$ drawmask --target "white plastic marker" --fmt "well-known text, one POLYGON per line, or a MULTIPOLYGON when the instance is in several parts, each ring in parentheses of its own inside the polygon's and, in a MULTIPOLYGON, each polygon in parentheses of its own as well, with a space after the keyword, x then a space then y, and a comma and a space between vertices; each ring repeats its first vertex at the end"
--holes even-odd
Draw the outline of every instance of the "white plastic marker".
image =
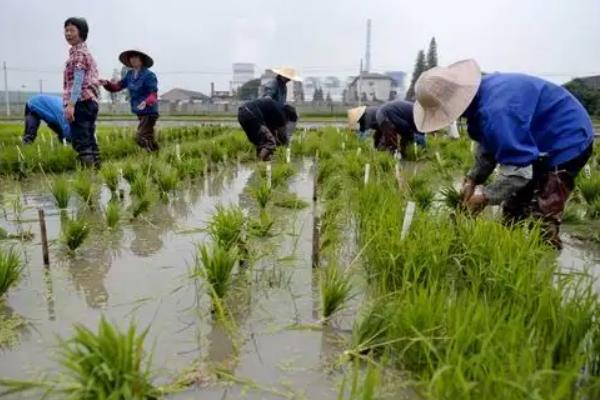
POLYGON ((291 149, 292 148, 288 147, 286 149, 286 163, 288 163, 288 165, 291 161, 291 149))
POLYGON ((63 138, 62 142, 63 144, 63 146, 67 146, 67 143, 66 138, 63 138))
POLYGON ((38 158, 42 159, 41 158, 41 149, 39 144, 37 144, 37 148, 38 158))
POLYGON ((436 151, 435 154, 436 159, 438 163, 438 164, 442 165, 442 160, 440 155, 439 152, 436 151))
POLYGON ((587 179, 591 178, 591 169, 589 164, 585 164, 584 169, 584 173, 587 179))
POLYGON ((370 164, 366 162, 365 167, 364 180, 364 184, 367 185, 369 180, 370 168, 370 164))
POLYGON ((344 151, 345 149, 345 142, 343 141, 341 145, 342 150, 344 151))
POLYGON ((416 158, 418 154, 418 149, 416 141, 412 143, 414 144, 413 145, 415 157, 416 158))
POLYGON ((358 147, 357 150, 356 155, 359 156, 360 156, 362 150, 361 147, 358 147))
POLYGON ((269 161, 266 165, 266 172, 267 186, 270 190, 272 186, 272 166, 270 162, 269 161))
POLYGON ((337 132, 339 135, 340 131, 339 127, 336 127, 337 132))
POLYGON ((411 201, 409 201, 406 206, 404 219, 401 232, 401 240, 404 240, 407 235, 411 225, 414 216, 415 208, 415 203, 411 201))
POLYGON ((475 141, 471 141, 470 148, 471 153, 475 154, 474 153, 476 152, 476 143, 475 141))
POLYGON ((458 128, 457 123, 456 121, 455 121, 451 123, 448 128, 448 134, 449 138, 453 139, 457 139, 460 137, 458 128))
POLYGON ((178 161, 181 162, 181 150, 180 145, 178 142, 176 145, 176 156, 178 161))

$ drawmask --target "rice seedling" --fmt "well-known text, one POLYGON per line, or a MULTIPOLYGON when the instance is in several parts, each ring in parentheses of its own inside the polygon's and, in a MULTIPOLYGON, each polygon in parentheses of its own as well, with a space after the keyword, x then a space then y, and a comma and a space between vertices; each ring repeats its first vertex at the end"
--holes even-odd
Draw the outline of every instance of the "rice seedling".
POLYGON ((131 213, 132 211, 133 218, 137 218, 144 213, 145 213, 149 210, 152 203, 149 197, 147 196, 143 196, 145 197, 138 198, 134 200, 130 207, 131 213))
MULTIPOLYGON (((273 164, 272 169, 272 186, 275 187, 280 186, 286 182, 289 178, 295 175, 296 171, 292 165, 284 163, 279 164, 273 164)), ((266 176, 266 172, 265 168, 260 168, 260 176, 264 179, 266 176)))
POLYGON ((212 239, 216 242, 226 247, 235 245, 242 246, 244 245, 244 233, 246 222, 246 218, 242 209, 236 206, 224 207, 219 205, 208 224, 207 230, 212 239))
POLYGON ((302 209, 308 207, 309 204, 305 201, 299 198, 296 194, 288 192, 283 192, 278 194, 275 198, 273 202, 275 206, 283 208, 294 209, 302 209))
POLYGON ((143 175, 142 171, 141 170, 138 165, 131 163, 133 162, 127 162, 123 167, 123 178, 130 184, 132 184, 134 180, 136 180, 139 175, 143 175))
POLYGON ((52 182, 51 187, 51 191, 55 201, 56 207, 60 209, 64 209, 68 207, 70 196, 70 187, 69 183, 67 179, 59 176, 55 178, 52 182))
POLYGON ((271 198, 272 191, 265 180, 261 180, 255 187, 251 192, 252 196, 256 199, 260 209, 265 209, 269 202, 271 198))
POLYGON ((582 196, 588 204, 592 204, 598 199, 600 199, 600 173, 595 173, 589 178, 581 176, 577 182, 577 186, 582 196))
POLYGON ((154 180, 162 196, 164 196, 176 189, 179 183, 179 178, 176 170, 166 165, 162 164, 158 164, 155 168, 154 176, 154 180))
POLYGON ((149 183, 147 178, 143 175, 136 175, 136 177, 130 184, 130 191, 131 195, 135 196, 139 199, 143 198, 147 195, 149 188, 149 183))
POLYGON ((112 193, 116 193, 118 189, 119 179, 119 171, 116 166, 112 163, 104 163, 100 171, 104 182, 112 193))
POLYGON ((105 212, 105 218, 107 226, 112 229, 116 227, 119 223, 120 219, 120 204, 116 201, 109 201, 106 207, 105 212))
POLYGON ((67 218, 63 223, 62 230, 62 241, 67 247, 69 251, 73 252, 78 249, 88 236, 90 232, 89 224, 81 218, 75 217, 71 219, 67 218))
POLYGON ((261 238, 270 236, 274 223, 274 219, 265 210, 261 210, 260 214, 258 219, 254 219, 249 222, 249 231, 250 235, 261 238))
POLYGON ((417 190, 413 190, 411 196, 416 203, 422 210, 426 210, 430 207, 432 203, 434 198, 434 194, 432 190, 426 187, 422 187, 417 190))
POLYGON ((375 392, 379 384, 381 372, 374 362, 368 358, 366 371, 362 383, 359 382, 359 376, 361 369, 361 365, 356 358, 352 366, 352 372, 349 392, 347 397, 345 396, 346 392, 347 378, 345 374, 338 393, 337 400, 374 400, 375 392))
POLYGON ((93 175, 89 171, 85 170, 80 170, 76 175, 73 184, 73 189, 83 202, 88 205, 92 205, 95 200, 96 194, 96 189, 94 184, 93 175))
POLYGON ((461 208, 462 204, 462 196, 460 191, 455 188, 453 184, 448 184, 443 186, 440 190, 444 200, 445 205, 452 210, 456 210, 461 208))
POLYGON ((4 250, 0 248, 0 298, 7 292, 9 288, 19 280, 23 268, 21 260, 17 253, 12 250, 4 250))
POLYGON ((43 398, 71 399, 112 399, 116 400, 135 399, 155 399, 162 398, 163 392, 151 383, 151 358, 147 358, 144 349, 144 342, 149 329, 139 332, 135 324, 131 324, 127 330, 123 331, 114 326, 102 316, 96 333, 81 324, 74 325, 74 335, 68 339, 59 341, 58 358, 60 370, 55 374, 47 374, 43 381, 7 381, 1 382, 14 393, 36 390, 44 390, 43 398))
POLYGON ((343 308, 351 296, 351 290, 352 290, 349 277, 345 272, 341 271, 337 264, 331 261, 320 274, 320 282, 319 282, 321 301, 321 314, 324 320, 328 319, 343 308))
POLYGON ((201 245, 198 249, 198 254, 195 272, 195 275, 204 278, 210 286, 209 294, 221 300, 225 296, 231 285, 232 281, 232 274, 236 263, 239 259, 238 251, 236 247, 229 247, 219 242, 217 242, 210 247, 206 245, 201 245))

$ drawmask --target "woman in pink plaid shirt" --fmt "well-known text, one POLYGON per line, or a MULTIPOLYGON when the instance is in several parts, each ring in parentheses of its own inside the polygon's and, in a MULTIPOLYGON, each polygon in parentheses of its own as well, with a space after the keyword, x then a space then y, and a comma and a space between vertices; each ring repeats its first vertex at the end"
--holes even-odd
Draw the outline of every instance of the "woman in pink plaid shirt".
POLYGON ((67 19, 64 24, 65 39, 71 46, 68 59, 65 66, 64 79, 63 103, 65 108, 65 116, 70 125, 73 147, 78 152, 80 161, 85 166, 100 167, 100 155, 95 135, 95 124, 98 112, 99 79, 96 64, 85 43, 89 31, 86 19, 73 17, 67 19))

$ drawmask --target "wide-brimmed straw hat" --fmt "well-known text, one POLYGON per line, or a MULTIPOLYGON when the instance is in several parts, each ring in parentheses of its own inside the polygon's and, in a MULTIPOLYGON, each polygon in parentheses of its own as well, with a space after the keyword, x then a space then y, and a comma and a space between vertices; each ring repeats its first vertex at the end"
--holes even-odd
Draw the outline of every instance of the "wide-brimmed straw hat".
POLYGON ((124 51, 119 55, 119 59, 121 63, 128 67, 132 67, 129 60, 131 56, 138 56, 141 58, 143 66, 147 68, 152 67, 153 63, 153 59, 143 51, 136 49, 131 49, 124 51))
POLYGON ((348 124, 348 125, 350 129, 354 129, 356 124, 358 123, 360 119, 364 114, 367 107, 365 106, 361 106, 347 110, 348 124))
POLYGON ((421 132, 431 132, 445 127, 462 115, 474 98, 479 88, 481 81, 481 72, 480 68, 475 60, 469 59, 460 61, 446 67, 435 67, 425 72, 420 76, 415 85, 416 101, 414 107, 413 116, 417 129, 421 132))
POLYGON ((297 75, 297 73, 295 69, 291 67, 280 67, 278 68, 273 68, 272 71, 276 74, 284 77, 293 81, 301 82, 302 78, 301 77, 297 75))

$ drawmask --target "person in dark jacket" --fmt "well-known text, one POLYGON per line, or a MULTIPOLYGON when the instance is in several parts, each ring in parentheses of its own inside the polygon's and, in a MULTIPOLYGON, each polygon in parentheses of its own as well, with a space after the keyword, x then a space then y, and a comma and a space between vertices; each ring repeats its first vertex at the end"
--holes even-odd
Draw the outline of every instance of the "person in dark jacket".
POLYGON ((43 120, 49 128, 57 134, 59 141, 66 140, 70 142, 70 126, 64 115, 62 98, 59 96, 41 95, 37 95, 30 98, 25 105, 25 126, 22 140, 23 144, 33 143, 36 139, 39 127, 43 120))
POLYGON ((295 69, 289 67, 273 68, 272 71, 277 75, 263 86, 263 93, 262 97, 266 97, 270 98, 283 106, 287 101, 287 83, 290 81, 303 81, 296 73, 295 69))
POLYGON ((522 74, 495 73, 482 76, 478 64, 473 60, 465 60, 446 67, 436 67, 422 74, 416 84, 417 101, 414 111, 415 122, 421 131, 428 132, 442 128, 461 116, 467 119, 468 135, 479 144, 474 166, 465 179, 463 187, 463 202, 471 211, 478 212, 488 204, 502 205, 505 222, 514 223, 530 216, 541 219, 545 239, 559 250, 562 246, 559 231, 563 210, 575 183, 575 179, 592 154, 594 134, 591 119, 581 103, 564 88, 539 78, 522 74), (490 184, 482 186, 498 164, 499 176, 490 184))
POLYGON ((263 161, 268 161, 275 150, 276 146, 284 145, 288 144, 296 122, 298 118, 294 107, 287 105, 282 105, 270 98, 262 98, 244 103, 238 110, 238 120, 242 128, 250 141, 255 145, 258 158, 263 161))
POLYGON ((138 118, 139 122, 136 141, 140 147, 150 152, 159 151, 159 146, 155 138, 155 132, 154 128, 159 116, 158 110, 157 83, 157 77, 150 69, 153 64, 152 58, 140 50, 127 50, 120 54, 119 59, 125 66, 131 68, 121 80, 117 82, 112 82, 105 80, 100 81, 104 88, 110 92, 115 92, 126 89, 129 91, 130 98, 131 110, 138 118))
POLYGON ((348 126, 350 130, 356 131, 360 139, 366 139, 369 130, 374 130, 374 145, 377 149, 381 136, 381 133, 376 118, 376 114, 379 107, 377 106, 360 106, 347 110, 348 120, 348 126))
POLYGON ((414 123, 413 114, 413 103, 401 100, 394 100, 386 103, 379 107, 376 113, 376 118, 382 137, 379 147, 393 151, 399 150, 402 156, 406 156, 406 151, 409 144, 415 141, 418 136, 417 144, 424 146, 424 141, 421 134, 414 123))

